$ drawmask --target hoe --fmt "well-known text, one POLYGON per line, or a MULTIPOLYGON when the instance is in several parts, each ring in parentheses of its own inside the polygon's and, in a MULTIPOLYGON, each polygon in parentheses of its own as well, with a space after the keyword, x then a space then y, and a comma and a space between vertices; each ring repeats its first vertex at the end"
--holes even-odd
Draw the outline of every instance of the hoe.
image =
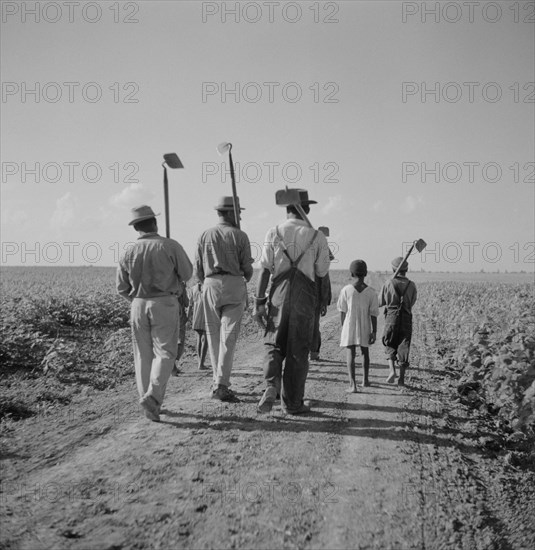
POLYGON ((168 154, 164 154, 164 162, 161 164, 164 168, 164 199, 165 213, 166 233, 166 237, 170 239, 169 205, 168 181, 167 172, 167 166, 172 169, 178 169, 185 168, 176 153, 170 153, 168 154))
POLYGON ((415 247, 419 253, 420 251, 420 253, 424 250, 426 246, 426 242, 422 239, 417 239, 419 240, 414 241, 405 256, 402 262, 400 263, 393 276, 393 278, 395 278, 404 262, 407 261, 408 258, 412 252, 415 247))
POLYGON ((233 202, 236 225, 240 230, 240 217, 238 200, 237 196, 235 178, 234 167, 231 150, 232 148, 232 144, 228 142, 223 142, 217 146, 217 150, 220 155, 224 155, 227 151, 229 155, 230 171, 231 175, 233 202))

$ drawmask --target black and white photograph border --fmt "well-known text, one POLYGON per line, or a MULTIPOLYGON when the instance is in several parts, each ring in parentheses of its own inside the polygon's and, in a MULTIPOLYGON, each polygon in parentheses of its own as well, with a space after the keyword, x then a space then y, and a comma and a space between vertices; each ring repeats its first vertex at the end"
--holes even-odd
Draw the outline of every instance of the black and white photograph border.
POLYGON ((531 0, 299 0, 295 1, 113 0, 0 0, 0 247, 0 436, 1 440, 0 547, 8 549, 297 549, 535 549, 535 190, 535 2, 531 0))

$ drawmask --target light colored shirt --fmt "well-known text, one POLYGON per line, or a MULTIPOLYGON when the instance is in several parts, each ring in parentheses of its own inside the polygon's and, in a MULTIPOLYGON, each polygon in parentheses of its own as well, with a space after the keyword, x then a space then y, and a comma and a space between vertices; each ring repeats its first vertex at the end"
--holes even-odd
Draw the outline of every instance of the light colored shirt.
POLYGON ((138 238, 137 242, 127 250, 120 259, 116 277, 118 294, 130 300, 137 298, 151 298, 160 296, 173 295, 180 296, 184 288, 181 282, 185 282, 192 277, 192 265, 182 246, 175 240, 162 237, 156 233, 148 233, 138 238))
POLYGON ((376 292, 372 287, 367 287, 359 293, 352 284, 342 287, 337 304, 338 311, 346 313, 342 329, 340 346, 345 347, 353 345, 357 345, 365 347, 369 347, 369 338, 372 331, 371 316, 377 317, 379 312, 378 307, 378 301, 376 292))
POLYGON ((221 222, 206 231, 199 237, 195 258, 196 279, 202 282, 205 278, 215 275, 226 275, 243 276, 247 282, 252 278, 253 272, 250 241, 246 233, 227 222, 221 222))
MULTIPOLYGON (((270 229, 266 235, 260 262, 261 267, 269 270, 274 278, 281 273, 290 269, 290 261, 284 253, 285 246, 290 257, 294 260, 306 249, 312 240, 315 230, 309 227, 305 220, 289 219, 278 226, 270 229), (277 235, 277 227, 283 242, 277 235)), ((315 276, 323 277, 328 273, 330 264, 328 243, 324 234, 319 230, 313 244, 306 252, 296 267, 314 282, 315 276)))
POLYGON ((403 294, 403 308, 410 314, 417 298, 417 292, 415 284, 404 276, 398 275, 395 279, 398 292, 395 290, 393 279, 390 279, 385 282, 381 290, 379 300, 379 306, 399 305, 400 301, 399 295, 403 294))

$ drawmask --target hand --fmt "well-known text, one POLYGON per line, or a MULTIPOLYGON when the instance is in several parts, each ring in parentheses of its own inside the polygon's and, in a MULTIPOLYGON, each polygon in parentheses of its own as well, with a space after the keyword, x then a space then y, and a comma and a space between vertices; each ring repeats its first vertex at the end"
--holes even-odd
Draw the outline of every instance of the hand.
POLYGON ((369 342, 370 345, 375 343, 376 339, 376 332, 372 332, 370 335, 369 342))
POLYGON ((253 318, 256 322, 263 330, 267 330, 267 311, 265 305, 256 305, 253 314, 253 318))
POLYGON ((321 316, 325 316, 327 312, 327 306, 325 305, 323 305, 320 310, 320 314, 321 316))

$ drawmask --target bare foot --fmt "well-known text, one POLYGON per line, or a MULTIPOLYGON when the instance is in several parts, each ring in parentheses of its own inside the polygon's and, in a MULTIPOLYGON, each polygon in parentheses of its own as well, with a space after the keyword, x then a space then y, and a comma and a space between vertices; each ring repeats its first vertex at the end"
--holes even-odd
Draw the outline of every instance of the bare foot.
POLYGON ((345 391, 348 393, 358 393, 356 386, 351 386, 345 391))
POLYGON ((198 370, 206 370, 209 368, 207 367, 203 364, 204 365, 198 365, 198 370))
POLYGON ((395 373, 392 373, 386 380, 387 383, 393 384, 395 381, 396 377, 395 373))
POLYGON ((371 386, 370 382, 366 380, 362 382, 361 387, 369 387, 371 386))

